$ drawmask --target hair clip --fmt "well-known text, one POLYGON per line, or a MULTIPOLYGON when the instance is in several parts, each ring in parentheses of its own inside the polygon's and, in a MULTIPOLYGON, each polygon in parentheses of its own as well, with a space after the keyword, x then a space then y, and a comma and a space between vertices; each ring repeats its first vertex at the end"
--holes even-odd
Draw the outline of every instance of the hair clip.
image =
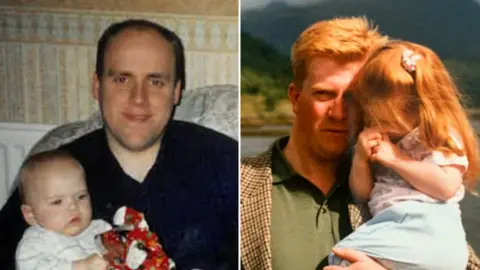
POLYGON ((421 59, 421 56, 408 49, 407 49, 402 53, 402 57, 401 62, 403 68, 410 73, 416 70, 416 62, 421 59))

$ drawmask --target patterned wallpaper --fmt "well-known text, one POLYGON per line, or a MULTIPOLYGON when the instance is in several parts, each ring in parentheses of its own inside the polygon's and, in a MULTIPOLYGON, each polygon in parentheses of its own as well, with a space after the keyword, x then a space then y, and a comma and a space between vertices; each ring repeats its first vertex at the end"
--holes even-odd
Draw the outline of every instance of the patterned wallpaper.
MULTIPOLYGON (((159 23, 177 32, 185 44, 187 68, 187 88, 193 88, 214 84, 238 84, 238 18, 234 16, 201 15, 116 11, 73 9, 34 8, 27 5, 13 7, 7 4, 0 5, 0 121, 49 124, 61 124, 86 118, 98 107, 91 96, 91 76, 94 70, 96 42, 102 31, 112 23, 129 18, 145 18, 159 23)), ((78 1, 70 0, 65 3, 92 3, 93 1, 78 1)), ((43 1, 24 0, 20 2, 53 2, 43 1)), ((97 1, 113 4, 119 1, 97 1)), ((192 1, 178 1, 184 3, 192 1)))
POLYGON ((105 11, 149 12, 181 14, 204 15, 227 16, 237 16, 238 10, 238 0, 0 0, 0 5, 16 7, 18 6, 27 7, 53 8, 72 9, 76 9, 105 11))

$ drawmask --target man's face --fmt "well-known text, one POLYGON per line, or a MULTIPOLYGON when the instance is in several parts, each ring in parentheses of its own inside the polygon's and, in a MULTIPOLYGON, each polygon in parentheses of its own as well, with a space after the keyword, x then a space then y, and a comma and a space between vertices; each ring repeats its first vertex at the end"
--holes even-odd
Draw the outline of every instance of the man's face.
POLYGON ((144 151, 159 142, 165 127, 171 116, 174 106, 179 102, 180 94, 180 83, 175 81, 175 58, 171 44, 153 30, 126 30, 112 39, 106 50, 104 58, 104 74, 101 79, 95 76, 93 91, 94 97, 98 100, 107 129, 107 136, 122 147, 130 151, 144 151))
POLYGON ((84 174, 78 165, 68 159, 67 161, 56 161, 47 168, 35 175, 31 182, 28 194, 28 210, 33 216, 30 225, 37 224, 45 228, 65 235, 72 236, 77 235, 90 225, 92 215, 89 194, 85 183, 84 174))
POLYGON ((363 64, 363 61, 353 62, 345 64, 340 64, 332 60, 324 58, 316 58, 309 65, 302 89, 298 89, 292 84, 289 89, 289 96, 293 106, 293 110, 296 116, 295 119, 294 130, 300 135, 298 140, 304 140, 299 144, 305 147, 317 157, 323 159, 334 159, 339 157, 348 148, 349 124, 347 117, 349 106, 349 97, 350 93, 347 90, 350 83, 363 64))

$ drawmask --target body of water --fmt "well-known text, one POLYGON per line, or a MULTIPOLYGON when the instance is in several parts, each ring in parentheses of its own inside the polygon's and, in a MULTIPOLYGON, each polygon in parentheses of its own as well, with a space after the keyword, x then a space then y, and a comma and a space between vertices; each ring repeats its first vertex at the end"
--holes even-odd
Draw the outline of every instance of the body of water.
MULTIPOLYGON (((462 215, 464 225, 467 235, 467 240, 479 256, 480 254, 480 234, 477 230, 480 226, 480 198, 473 196, 469 192, 461 203, 462 215)), ((241 156, 243 157, 254 156, 266 151, 275 140, 281 136, 241 136, 241 156)), ((480 121, 473 124, 479 132, 480 130, 480 121)), ((480 187, 477 187, 477 191, 480 192, 480 187)))
POLYGON ((241 157, 255 156, 268 149, 268 147, 279 137, 269 136, 242 136, 241 139, 241 157))

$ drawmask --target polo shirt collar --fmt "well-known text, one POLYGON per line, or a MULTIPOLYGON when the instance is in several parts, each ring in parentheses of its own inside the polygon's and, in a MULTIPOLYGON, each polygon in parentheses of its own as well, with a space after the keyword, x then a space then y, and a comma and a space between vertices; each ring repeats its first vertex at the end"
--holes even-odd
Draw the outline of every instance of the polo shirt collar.
MULTIPOLYGON (((276 140, 273 145, 272 152, 272 165, 273 185, 278 184, 291 179, 295 179, 297 177, 303 177, 295 171, 291 164, 287 160, 283 151, 289 140, 289 136, 285 136, 276 140)), ((351 164, 352 155, 352 151, 350 149, 339 159, 340 165, 337 170, 337 178, 336 185, 340 185, 348 181, 351 164)))

